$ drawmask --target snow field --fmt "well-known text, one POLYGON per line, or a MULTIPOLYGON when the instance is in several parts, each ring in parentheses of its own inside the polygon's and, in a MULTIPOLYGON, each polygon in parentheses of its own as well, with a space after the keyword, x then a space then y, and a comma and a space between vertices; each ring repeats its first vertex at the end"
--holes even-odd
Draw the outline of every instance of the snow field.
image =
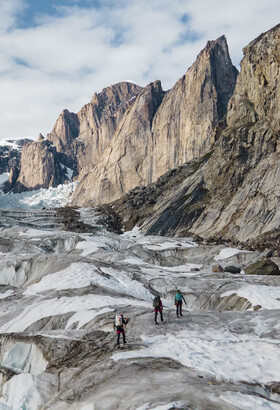
POLYGON ((280 379, 280 373, 279 367, 280 359, 280 350, 279 348, 280 340, 265 339, 261 340, 255 335, 240 335, 233 334, 228 331, 221 331, 211 328, 202 334, 201 331, 184 330, 175 335, 168 333, 164 336, 161 335, 153 337, 142 336, 142 339, 147 348, 136 351, 132 351, 121 353, 117 353, 111 357, 114 361, 147 357, 162 358, 170 358, 179 362, 183 365, 212 375, 220 382, 223 380, 265 383, 280 379))
POLYGON ((240 297, 245 298, 252 303, 252 306, 261 305, 263 309, 280 309, 280 287, 269 286, 253 285, 247 284, 237 290, 228 291, 223 293, 220 297, 225 297, 230 296, 236 294, 240 297))
POLYGON ((245 394, 240 393, 228 392, 226 393, 225 393, 220 396, 225 402, 234 406, 239 406, 237 407, 241 409, 245 409, 264 410, 262 409, 271 410, 278 410, 280 409, 280 405, 277 403, 270 401, 267 400, 263 398, 245 394))
MULTIPOLYGON (((51 299, 34 303, 28 306, 17 316, 3 325, 0 329, 0 333, 15 333, 22 332, 34 323, 44 318, 73 312, 73 314, 80 311, 85 311, 85 315, 88 315, 88 310, 97 309, 113 306, 127 306, 132 305, 136 306, 151 307, 151 304, 146 302, 127 298, 115 297, 104 295, 84 295, 86 296, 67 297, 63 297, 59 299, 51 299)), ((82 320, 82 313, 80 316, 80 320, 82 320)))
MULTIPOLYGON (((228 247, 230 248, 225 248, 221 250, 219 254, 214 257, 214 260, 217 261, 227 259, 233 256, 234 256, 239 253, 243 252, 245 252, 239 249, 233 248, 228 247)), ((247 250, 246 252, 248 252, 247 250)))
POLYGON ((65 269, 45 276, 37 283, 28 287, 24 293, 24 295, 32 295, 52 289, 60 290, 65 289, 74 289, 86 287, 92 285, 96 285, 111 290, 126 294, 147 301, 152 301, 153 298, 151 294, 142 284, 137 281, 130 279, 127 273, 111 268, 106 268, 104 267, 99 270, 93 265, 88 263, 74 263, 65 269))

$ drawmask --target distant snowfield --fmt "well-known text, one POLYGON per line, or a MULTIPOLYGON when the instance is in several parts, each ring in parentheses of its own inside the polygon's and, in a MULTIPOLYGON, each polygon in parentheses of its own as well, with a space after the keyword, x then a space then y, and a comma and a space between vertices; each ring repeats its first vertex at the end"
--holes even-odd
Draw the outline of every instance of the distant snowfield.
POLYGON ((18 145, 14 142, 9 142, 5 140, 1 139, 0 140, 0 146, 4 146, 11 147, 14 149, 20 149, 19 145, 18 145))

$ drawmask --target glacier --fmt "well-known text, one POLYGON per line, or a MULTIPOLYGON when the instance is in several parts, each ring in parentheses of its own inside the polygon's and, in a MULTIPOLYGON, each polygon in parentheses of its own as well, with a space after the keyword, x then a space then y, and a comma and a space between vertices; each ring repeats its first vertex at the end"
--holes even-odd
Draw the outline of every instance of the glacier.
MULTIPOLYGON (((153 236, 143 236, 137 227, 120 235, 109 232, 99 222, 93 209, 78 209, 80 220, 96 228, 92 233, 66 231, 57 219, 55 208, 66 205, 73 186, 16 195, 8 194, 0 196, 0 327, 1 354, 0 381, 0 409, 12 410, 57 409, 136 409, 140 410, 181 408, 214 409, 280 409, 280 323, 280 276, 245 275, 244 268, 262 257, 261 253, 230 247, 226 244, 198 244, 191 238, 168 238, 153 236), (121 313, 130 319, 126 328, 127 345, 116 348, 115 315, 121 313), (162 295, 164 322, 155 327, 152 301, 155 294, 162 295), (179 287, 188 302, 183 307, 183 316, 177 319, 174 304, 174 294, 179 287), (218 262, 221 266, 235 265, 241 268, 240 274, 212 271, 212 266, 218 262)), ((278 258, 272 259, 279 264, 278 258)))

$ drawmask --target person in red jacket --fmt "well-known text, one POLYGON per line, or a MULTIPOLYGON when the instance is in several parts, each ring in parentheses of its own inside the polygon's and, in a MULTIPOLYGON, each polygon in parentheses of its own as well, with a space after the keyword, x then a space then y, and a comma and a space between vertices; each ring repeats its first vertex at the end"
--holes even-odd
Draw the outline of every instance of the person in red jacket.
POLYGON ((153 303, 155 315, 155 322, 156 326, 158 324, 157 319, 158 312, 160 313, 161 321, 162 323, 163 321, 163 307, 162 302, 160 298, 160 296, 156 296, 154 299, 153 303))

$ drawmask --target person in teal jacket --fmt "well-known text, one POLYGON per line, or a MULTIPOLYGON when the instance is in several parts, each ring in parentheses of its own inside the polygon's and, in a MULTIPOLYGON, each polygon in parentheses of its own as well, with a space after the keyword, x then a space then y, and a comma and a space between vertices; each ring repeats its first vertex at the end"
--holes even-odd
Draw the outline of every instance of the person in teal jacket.
POLYGON ((177 293, 175 295, 175 302, 177 318, 179 318, 179 315, 182 316, 182 302, 184 301, 186 305, 186 303, 185 299, 180 290, 177 290, 177 293))

